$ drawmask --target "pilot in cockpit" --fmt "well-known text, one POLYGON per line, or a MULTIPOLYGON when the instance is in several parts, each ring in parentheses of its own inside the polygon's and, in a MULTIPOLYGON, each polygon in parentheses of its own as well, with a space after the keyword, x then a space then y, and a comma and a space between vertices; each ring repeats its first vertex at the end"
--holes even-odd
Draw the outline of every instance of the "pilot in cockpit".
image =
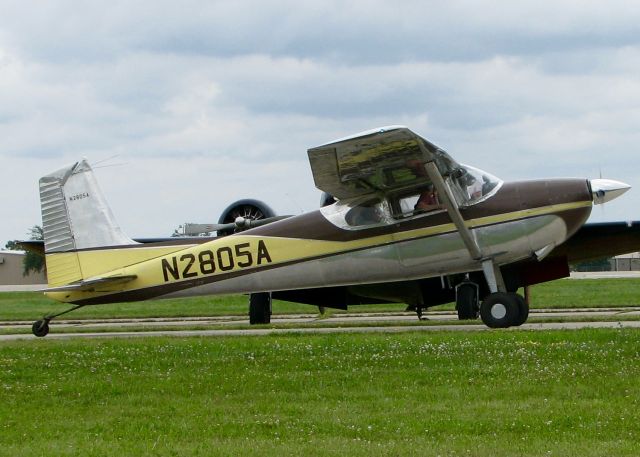
POLYGON ((419 198, 414 207, 415 211, 422 211, 426 212, 431 211, 443 208, 439 201, 437 192, 435 189, 433 184, 430 184, 427 189, 422 192, 419 198))

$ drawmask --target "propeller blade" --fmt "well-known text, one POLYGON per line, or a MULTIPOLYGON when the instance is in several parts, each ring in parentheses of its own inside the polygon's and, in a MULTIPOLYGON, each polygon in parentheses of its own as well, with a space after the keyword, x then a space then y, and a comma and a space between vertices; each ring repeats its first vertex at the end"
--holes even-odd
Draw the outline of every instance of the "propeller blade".
POLYGON ((283 216, 276 216, 263 219, 252 220, 241 217, 236 218, 235 223, 235 227, 240 230, 244 230, 261 226, 265 225, 281 220, 291 217, 291 215, 285 215, 283 216))
POLYGON ((185 236, 196 236, 201 234, 206 233, 223 230, 232 230, 236 228, 236 223, 218 224, 207 224, 189 223, 185 223, 182 228, 185 236))
POLYGON ((291 217, 291 215, 286 215, 282 216, 276 216, 268 218, 254 220, 241 217, 237 217, 234 222, 222 224, 211 224, 185 223, 182 227, 184 236, 197 236, 205 233, 223 231, 232 231, 237 232, 264 225, 291 217))

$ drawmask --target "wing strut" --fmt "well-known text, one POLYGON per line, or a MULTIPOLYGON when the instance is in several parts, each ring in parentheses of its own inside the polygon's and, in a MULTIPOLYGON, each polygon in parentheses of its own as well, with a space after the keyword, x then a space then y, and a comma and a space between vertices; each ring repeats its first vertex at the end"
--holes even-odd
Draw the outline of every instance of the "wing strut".
POLYGON ((441 201, 443 203, 449 214, 471 256, 475 260, 481 260, 483 257, 481 250, 473 234, 466 224, 460 212, 452 192, 450 188, 441 175, 435 163, 431 161, 425 164, 426 169, 429 176, 435 186, 441 201))
MULTIPOLYGON (((506 292, 506 287, 499 267, 492 258, 484 256, 480 247, 473 233, 466 224, 451 190, 449 186, 442 176, 438 168, 434 162, 430 160, 425 166, 428 176, 432 181, 438 192, 441 202, 445 207, 472 258, 477 261, 481 261, 485 278, 491 292, 506 292)), ((420 148, 425 148, 421 144, 420 148)))

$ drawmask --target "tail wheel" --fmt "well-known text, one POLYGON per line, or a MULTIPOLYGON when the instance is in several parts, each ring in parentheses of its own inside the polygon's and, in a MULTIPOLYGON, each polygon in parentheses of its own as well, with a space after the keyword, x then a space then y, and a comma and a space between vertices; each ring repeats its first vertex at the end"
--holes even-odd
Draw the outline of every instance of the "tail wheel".
POLYGON ((488 327, 495 328, 506 328, 515 324, 521 316, 520 309, 519 295, 512 293, 497 292, 491 294, 485 298, 480 308, 480 313, 482 320, 488 327))
POLYGON ((32 328, 32 333, 37 337, 44 337, 49 333, 49 329, 48 320, 38 320, 33 323, 32 328))

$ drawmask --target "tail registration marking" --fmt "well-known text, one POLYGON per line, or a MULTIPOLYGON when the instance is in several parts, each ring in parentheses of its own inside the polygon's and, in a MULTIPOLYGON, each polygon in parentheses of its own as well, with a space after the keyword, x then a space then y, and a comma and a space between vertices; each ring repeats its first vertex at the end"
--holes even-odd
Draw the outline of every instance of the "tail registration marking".
POLYGON ((203 250, 198 252, 179 254, 167 258, 163 258, 161 262, 164 281, 186 279, 209 275, 219 272, 227 272, 233 270, 237 267, 242 269, 269 263, 273 263, 264 240, 259 240, 257 244, 257 250, 252 249, 251 243, 247 242, 229 246, 224 246, 214 250, 203 250))

